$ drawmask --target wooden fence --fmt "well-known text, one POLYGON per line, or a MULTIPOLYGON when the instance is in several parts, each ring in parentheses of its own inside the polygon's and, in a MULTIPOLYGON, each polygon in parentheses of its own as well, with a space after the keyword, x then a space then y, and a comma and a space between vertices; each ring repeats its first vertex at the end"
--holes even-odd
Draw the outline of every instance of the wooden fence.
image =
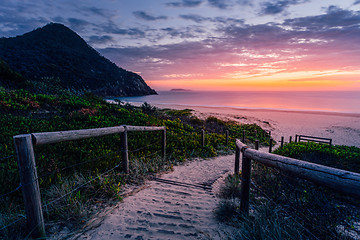
POLYGON ((339 192, 358 198, 360 198, 360 174, 312 163, 268 153, 258 151, 250 148, 239 140, 237 138, 236 143, 235 166, 235 174, 239 174, 240 157, 240 153, 242 153, 241 184, 241 194, 240 209, 246 213, 249 211, 249 200, 251 165, 251 160, 261 163, 269 167, 276 168, 280 170, 291 174, 300 178, 308 180, 317 184, 331 188, 339 192))
MULTIPOLYGON (((122 126, 103 128, 77 130, 54 132, 33 133, 14 136, 15 149, 17 154, 20 178, 23 193, 28 226, 33 232, 32 237, 45 237, 45 230, 36 165, 34 151, 34 146, 77 140, 114 134, 120 134, 120 144, 122 164, 125 172, 129 174, 128 143, 128 138, 127 133, 133 131, 163 131, 162 140, 162 154, 165 160, 166 152, 166 127, 128 126, 123 124, 122 126)), ((269 153, 264 153, 256 151, 259 147, 259 140, 255 141, 255 150, 250 149, 243 143, 245 140, 245 132, 243 130, 242 139, 236 141, 235 173, 239 173, 240 165, 240 152, 243 153, 242 169, 241 204, 241 209, 248 211, 251 164, 251 160, 255 160, 268 166, 277 168, 297 175, 305 179, 327 186, 334 188, 338 188, 342 191, 360 197, 360 174, 353 173, 306 162, 294 159, 282 157, 272 154, 273 140, 269 131, 269 153)), ((206 142, 206 135, 204 130, 201 130, 200 141, 201 146, 205 148, 206 142)), ((229 142, 229 131, 226 129, 225 136, 226 146, 229 142)), ((283 146, 283 136, 280 144, 283 146)), ((297 135, 296 139, 300 136, 306 137, 302 135, 297 135)), ((289 141, 291 142, 291 136, 289 141)))
POLYGON ((127 126, 122 124, 122 126, 103 128, 78 130, 55 132, 49 132, 26 134, 14 136, 14 142, 17 155, 20 178, 23 194, 28 227, 32 232, 32 236, 35 238, 45 238, 45 228, 40 193, 34 151, 34 146, 60 142, 77 140, 114 134, 120 134, 121 155, 124 172, 129 172, 128 145, 127 132, 132 131, 163 131, 162 140, 162 152, 164 159, 166 155, 166 127, 127 126))
POLYGON ((304 135, 296 135, 295 138, 295 142, 299 142, 303 141, 320 143, 332 145, 332 139, 328 138, 317 137, 304 135))
MULTIPOLYGON (((332 139, 330 138, 326 138, 318 137, 303 135, 295 135, 295 142, 307 141, 308 142, 314 142, 324 144, 330 144, 328 145, 332 146, 332 139)), ((284 137, 281 137, 280 146, 281 147, 283 147, 284 143, 284 137)), ((289 141, 290 144, 292 141, 292 136, 290 136, 289 141)), ((269 152, 271 152, 270 150, 269 152)))

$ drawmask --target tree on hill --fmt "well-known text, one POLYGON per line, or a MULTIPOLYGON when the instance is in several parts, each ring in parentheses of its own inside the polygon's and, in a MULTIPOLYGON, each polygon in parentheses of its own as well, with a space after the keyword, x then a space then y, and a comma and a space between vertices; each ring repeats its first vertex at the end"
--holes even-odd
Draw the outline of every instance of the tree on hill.
POLYGON ((19 88, 24 86, 25 82, 25 78, 20 74, 14 71, 0 58, 0 86, 4 86, 6 88, 19 88))

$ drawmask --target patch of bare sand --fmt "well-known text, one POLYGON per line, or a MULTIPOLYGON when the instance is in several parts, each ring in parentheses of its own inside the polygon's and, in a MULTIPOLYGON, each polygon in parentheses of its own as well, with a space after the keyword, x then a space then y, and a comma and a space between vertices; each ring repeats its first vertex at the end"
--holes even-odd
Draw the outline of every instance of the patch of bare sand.
POLYGON ((224 224, 218 222, 215 218, 213 212, 219 200, 215 195, 219 188, 219 180, 233 170, 235 155, 228 155, 205 160, 196 160, 187 162, 183 165, 174 167, 174 171, 159 176, 160 180, 148 181, 145 188, 133 195, 125 198, 116 208, 94 227, 76 236, 74 239, 191 239, 227 239, 236 230, 224 224))

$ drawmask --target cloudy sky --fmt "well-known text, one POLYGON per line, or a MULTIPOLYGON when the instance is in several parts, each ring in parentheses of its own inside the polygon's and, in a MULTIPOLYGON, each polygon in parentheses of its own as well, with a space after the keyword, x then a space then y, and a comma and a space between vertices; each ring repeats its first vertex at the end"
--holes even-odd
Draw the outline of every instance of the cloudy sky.
POLYGON ((62 23, 76 32, 103 55, 125 69, 139 73, 149 85, 157 90, 167 90, 173 88, 183 88, 211 90, 360 90, 360 0, 184 0, 1 0, 0 9, 0 37, 10 37, 22 34, 51 22, 62 23))

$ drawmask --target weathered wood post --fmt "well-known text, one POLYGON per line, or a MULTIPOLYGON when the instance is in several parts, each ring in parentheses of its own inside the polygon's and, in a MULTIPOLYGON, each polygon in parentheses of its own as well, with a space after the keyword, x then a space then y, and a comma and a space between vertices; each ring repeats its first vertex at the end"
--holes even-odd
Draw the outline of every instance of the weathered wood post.
POLYGON ((249 211, 249 204, 250 186, 251 166, 251 159, 244 156, 244 151, 247 149, 243 147, 242 152, 243 150, 242 165, 241 185, 241 193, 240 206, 240 210, 247 215, 248 215, 249 211))
POLYGON ((127 132, 127 128, 128 127, 124 126, 124 130, 120 135, 120 139, 121 157, 124 171, 127 173, 129 173, 129 167, 128 150, 128 141, 127 132))
POLYGON ((258 150, 259 150, 259 140, 256 140, 255 143, 255 149, 258 150))
POLYGON ((201 131, 201 143, 203 149, 205 146, 205 131, 203 128, 201 131))
POLYGON ((166 160, 166 128, 164 128, 162 136, 162 150, 163 160, 166 160))
POLYGON ((329 145, 332 146, 332 139, 330 139, 329 145))
POLYGON ((292 136, 290 136, 289 139, 289 143, 293 142, 292 141, 292 136))
POLYGON ((229 141, 229 130, 226 130, 225 134, 226 136, 226 147, 228 145, 229 141))
POLYGON ((242 139, 241 140, 244 144, 245 142, 245 130, 243 130, 242 139))
POLYGON ((27 226, 33 238, 46 238, 44 222, 39 185, 38 180, 34 152, 32 140, 32 136, 29 134, 20 135, 14 136, 14 142, 17 155, 20 178, 25 206, 25 210, 27 218, 27 226))
POLYGON ((235 163, 234 174, 237 174, 238 176, 240 169, 239 170, 240 165, 240 149, 236 144, 235 159, 235 163))
POLYGON ((299 142, 298 141, 298 135, 296 133, 295 138, 295 143, 299 142))
POLYGON ((282 135, 281 140, 281 149, 283 147, 284 143, 284 137, 282 135))
POLYGON ((273 152, 272 151, 273 140, 270 136, 269 143, 269 153, 273 152))

